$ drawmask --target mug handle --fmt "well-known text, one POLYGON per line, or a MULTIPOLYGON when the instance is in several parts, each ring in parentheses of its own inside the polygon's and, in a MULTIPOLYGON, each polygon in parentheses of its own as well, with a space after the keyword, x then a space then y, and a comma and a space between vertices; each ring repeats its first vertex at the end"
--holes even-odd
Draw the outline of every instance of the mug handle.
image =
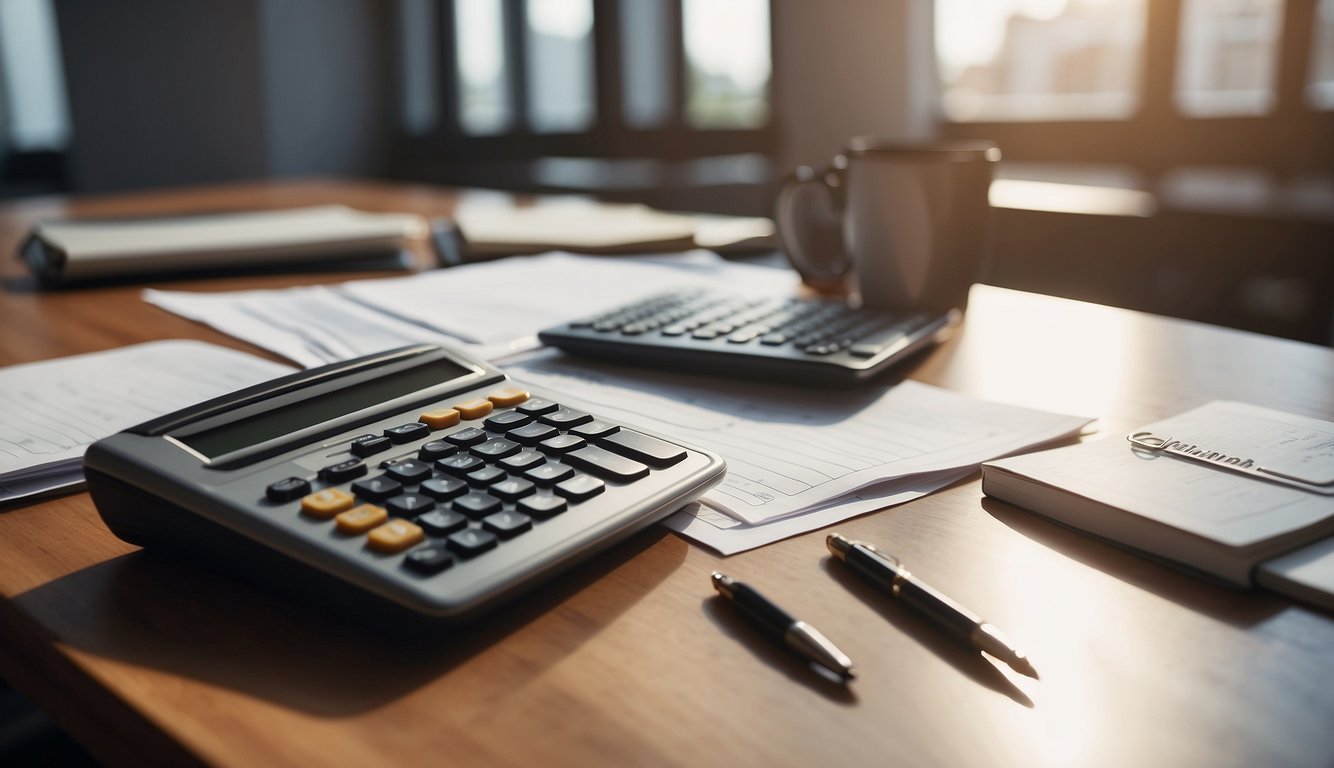
POLYGON ((839 154, 818 173, 809 166, 798 166, 786 179, 778 195, 775 218, 781 243, 790 261, 806 282, 819 286, 839 282, 851 269, 852 265, 843 244, 841 230, 820 233, 825 236, 817 239, 811 231, 802 232, 799 225, 798 192, 804 187, 815 185, 827 195, 836 216, 841 219, 844 206, 844 186, 847 158, 839 154))

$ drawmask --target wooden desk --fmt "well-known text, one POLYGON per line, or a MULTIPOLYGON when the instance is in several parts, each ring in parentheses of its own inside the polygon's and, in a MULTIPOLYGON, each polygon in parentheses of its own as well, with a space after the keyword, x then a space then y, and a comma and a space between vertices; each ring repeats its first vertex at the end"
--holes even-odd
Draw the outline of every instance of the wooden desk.
MULTIPOLYGON (((643 534, 471 627, 437 635, 397 636, 338 623, 215 573, 138 553, 104 529, 85 493, 0 510, 0 673, 106 760, 130 764, 204 762, 236 766, 450 764, 519 765, 1316 765, 1334 758, 1334 617, 1270 596, 1221 588, 1073 533, 1005 504, 983 499, 975 478, 923 499, 837 526, 845 534, 882 543, 927 580, 992 620, 1028 651, 1043 674, 1040 683, 1015 676, 964 650, 828 563, 820 531, 725 560, 725 571, 751 581, 834 639, 856 660, 861 677, 846 691, 824 683, 713 600, 708 575, 721 559, 658 529, 643 534)), ((914 378, 979 396, 1097 417, 1110 434, 1221 397, 1327 418, 1334 414, 1334 350, 1085 304, 979 287, 962 333, 927 357, 914 378)), ((198 338, 243 349, 248 346, 141 302, 137 286, 34 293, 17 264, 4 260, 0 364, 12 364, 168 337, 198 338)), ((447 213, 456 198, 440 189, 350 183, 253 185, 81 201, 30 201, 0 207, 0 249, 10 253, 33 217, 69 213, 117 214, 340 201, 369 209, 447 213)), ((276 277, 176 282, 171 287, 204 290, 288 286, 316 278, 276 277)))

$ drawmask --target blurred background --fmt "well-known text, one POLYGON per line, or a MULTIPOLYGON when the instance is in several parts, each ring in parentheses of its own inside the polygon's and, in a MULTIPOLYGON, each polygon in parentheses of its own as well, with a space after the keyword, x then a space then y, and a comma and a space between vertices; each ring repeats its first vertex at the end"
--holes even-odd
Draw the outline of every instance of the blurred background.
POLYGON ((132 0, 0 0, 0 195, 88 193, 266 177, 353 176, 546 192, 576 192, 682 210, 768 215, 777 183, 794 164, 823 164, 852 135, 980 137, 998 141, 1006 157, 992 195, 998 214, 990 283, 1178 316, 1323 344, 1334 342, 1334 0, 562 0, 132 0))

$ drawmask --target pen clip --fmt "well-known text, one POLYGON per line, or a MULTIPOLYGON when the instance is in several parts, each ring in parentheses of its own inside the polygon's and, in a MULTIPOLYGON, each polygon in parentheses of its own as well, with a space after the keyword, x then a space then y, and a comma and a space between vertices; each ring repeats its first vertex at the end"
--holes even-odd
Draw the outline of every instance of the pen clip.
POLYGON ((1156 435, 1149 431, 1139 431, 1127 435, 1126 439, 1137 449, 1157 454, 1162 454, 1189 461, 1193 463, 1323 495, 1334 495, 1334 484, 1322 484, 1309 481, 1258 465, 1253 459, 1234 456, 1208 450, 1173 437, 1156 435))

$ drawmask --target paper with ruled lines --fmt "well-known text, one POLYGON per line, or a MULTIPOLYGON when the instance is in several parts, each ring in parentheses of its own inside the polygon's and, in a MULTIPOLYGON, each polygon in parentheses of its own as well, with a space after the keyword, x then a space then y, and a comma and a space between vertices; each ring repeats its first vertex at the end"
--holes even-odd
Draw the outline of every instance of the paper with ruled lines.
POLYGON ((78 483, 82 478, 80 461, 88 444, 126 428, 204 400, 290 372, 292 368, 234 350, 195 341, 175 340, 147 343, 111 350, 0 369, 0 501, 8 501, 78 483))

